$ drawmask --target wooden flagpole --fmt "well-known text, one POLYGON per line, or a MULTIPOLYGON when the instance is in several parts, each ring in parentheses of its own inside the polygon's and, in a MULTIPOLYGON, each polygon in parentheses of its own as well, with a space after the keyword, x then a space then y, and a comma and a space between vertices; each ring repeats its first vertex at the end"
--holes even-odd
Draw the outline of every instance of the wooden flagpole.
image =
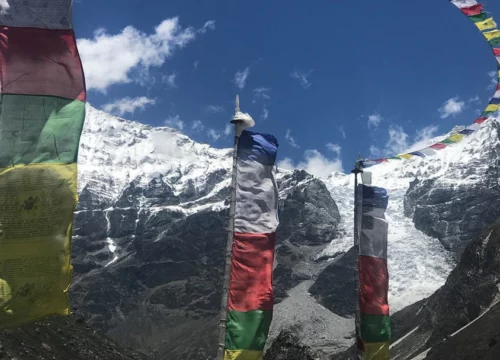
POLYGON ((355 321, 355 334, 356 338, 353 357, 356 360, 361 359, 362 355, 361 351, 362 347, 360 335, 360 316, 359 295, 360 291, 359 276, 359 223, 360 219, 359 215, 359 198, 360 196, 358 184, 358 174, 363 172, 360 167, 360 161, 358 160, 355 165, 353 170, 350 172, 354 174, 354 245, 355 267, 354 265, 355 273, 356 304, 355 321))
POLYGON ((233 162, 232 169, 231 192, 230 198, 229 221, 227 241, 225 260, 225 268, 223 285, 221 307, 221 311, 218 342, 217 360, 224 360, 225 341, 227 322, 228 293, 230 282, 230 276, 232 260, 232 254, 234 239, 235 211, 236 195, 237 167, 237 156, 239 140, 242 131, 239 129, 241 120, 236 120, 236 114, 240 113, 239 98, 237 95, 235 105, 235 117, 231 121, 235 126, 235 132, 233 150, 233 162))

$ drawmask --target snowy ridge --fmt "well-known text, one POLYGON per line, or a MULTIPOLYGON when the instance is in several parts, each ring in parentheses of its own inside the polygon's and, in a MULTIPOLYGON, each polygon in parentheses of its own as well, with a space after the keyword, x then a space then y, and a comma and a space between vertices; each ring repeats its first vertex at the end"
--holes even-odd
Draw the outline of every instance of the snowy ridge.
MULTIPOLYGON (((161 178, 172 187, 174 195, 182 194, 192 183, 195 191, 205 184, 207 174, 219 171, 229 171, 231 149, 215 149, 206 144, 197 143, 176 130, 166 127, 153 127, 134 122, 121 119, 87 105, 87 115, 80 148, 79 159, 79 192, 86 187, 90 187, 111 203, 117 200, 124 189, 132 182, 145 185, 156 179, 161 178)), ((192 209, 196 202, 189 202, 185 204, 179 204, 177 209, 195 213, 198 209, 192 209)), ((214 192, 230 183, 220 184, 214 192)))

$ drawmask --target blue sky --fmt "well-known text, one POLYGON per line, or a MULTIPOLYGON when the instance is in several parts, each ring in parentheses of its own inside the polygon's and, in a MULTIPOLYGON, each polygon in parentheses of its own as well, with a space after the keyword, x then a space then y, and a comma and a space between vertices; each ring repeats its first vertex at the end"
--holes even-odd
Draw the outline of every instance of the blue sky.
MULTIPOLYGON (((488 44, 470 21, 446 0, 422 0, 415 2, 391 0, 329 1, 308 2, 293 0, 287 2, 216 0, 105 0, 81 0, 74 5, 74 25, 86 74, 90 104, 126 118, 157 126, 166 125, 177 127, 193 139, 220 147, 229 147, 232 141, 226 126, 234 111, 234 96, 240 94, 242 110, 251 114, 257 123, 253 131, 273 133, 280 141, 279 158, 285 166, 300 166, 320 176, 335 169, 349 171, 359 152, 364 157, 390 155, 424 138, 448 132, 455 125, 469 125, 486 105, 493 92, 490 74, 497 68, 488 44)), ((500 3, 489 2, 487 9, 500 19, 500 3)))

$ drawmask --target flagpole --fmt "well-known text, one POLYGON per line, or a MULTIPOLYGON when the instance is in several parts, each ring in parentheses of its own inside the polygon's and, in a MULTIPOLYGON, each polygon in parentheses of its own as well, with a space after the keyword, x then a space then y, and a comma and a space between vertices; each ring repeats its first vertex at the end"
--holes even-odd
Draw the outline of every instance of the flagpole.
POLYGON ((232 251, 234 240, 235 209, 236 197, 237 165, 237 156, 239 140, 241 133, 240 125, 241 120, 236 119, 236 115, 240 112, 239 102, 239 98, 237 95, 235 106, 235 116, 231 121, 235 126, 234 133, 233 158, 230 201, 228 233, 225 260, 225 268, 223 285, 221 307, 221 314, 220 318, 218 343, 217 360, 224 360, 225 341, 227 322, 228 293, 230 282, 230 275, 232 259, 232 251))
POLYGON ((355 322, 355 326, 356 340, 354 350, 354 360, 361 359, 362 355, 360 351, 361 346, 360 341, 360 315, 359 296, 360 292, 359 275, 359 208, 358 204, 359 204, 358 175, 363 172, 360 167, 360 163, 359 159, 355 164, 354 169, 350 172, 354 174, 354 247, 354 251, 355 263, 354 267, 355 271, 355 278, 356 300, 355 322))

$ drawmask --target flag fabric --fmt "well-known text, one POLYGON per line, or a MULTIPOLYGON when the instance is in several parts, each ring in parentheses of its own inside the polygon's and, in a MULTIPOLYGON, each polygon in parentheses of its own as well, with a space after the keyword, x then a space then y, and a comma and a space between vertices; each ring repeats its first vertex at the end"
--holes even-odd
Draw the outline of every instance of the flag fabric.
POLYGON ((479 30, 483 31, 497 28, 497 25, 493 18, 490 18, 480 22, 476 22, 476 26, 477 26, 479 30))
POLYGON ((359 251, 358 261, 359 277, 359 289, 360 331, 359 335, 363 354, 362 360, 389 360, 389 345, 391 338, 390 316, 388 298, 389 277, 387 263, 388 235, 388 224, 384 214, 388 204, 388 197, 386 189, 360 184, 358 188, 358 211, 358 215, 359 251))
POLYGON ((278 189, 272 172, 275 163, 278 145, 276 138, 271 135, 243 131, 239 141, 237 159, 237 174, 234 243, 233 247, 228 302, 228 315, 225 345, 225 360, 262 360, 264 349, 273 315, 273 287, 272 276, 275 246, 275 234, 278 223, 278 189))
POLYGON ((72 26, 72 0, 27 1, 19 0, 10 0, 0 14, 0 71, 1 89, 0 120, 0 245, 2 250, 0 254, 0 328, 15 326, 53 314, 68 315, 70 311, 67 293, 72 274, 70 259, 73 214, 77 201, 77 160, 80 137, 84 122, 86 93, 83 71, 72 26))
MULTIPOLYGON (((460 9, 476 26, 482 33, 492 48, 493 55, 494 55, 498 66, 497 87, 496 91, 486 108, 481 114, 480 118, 470 125, 436 144, 430 146, 407 154, 402 154, 387 158, 391 160, 408 160, 417 157, 421 158, 434 155, 436 151, 441 150, 452 144, 462 141, 464 137, 472 134, 480 128, 478 126, 497 114, 500 108, 500 70, 500 31, 496 22, 493 17, 489 16, 482 4, 475 0, 453 0, 450 2, 460 9)), ((364 169, 381 163, 375 160, 368 159, 359 161, 359 166, 364 169)))

